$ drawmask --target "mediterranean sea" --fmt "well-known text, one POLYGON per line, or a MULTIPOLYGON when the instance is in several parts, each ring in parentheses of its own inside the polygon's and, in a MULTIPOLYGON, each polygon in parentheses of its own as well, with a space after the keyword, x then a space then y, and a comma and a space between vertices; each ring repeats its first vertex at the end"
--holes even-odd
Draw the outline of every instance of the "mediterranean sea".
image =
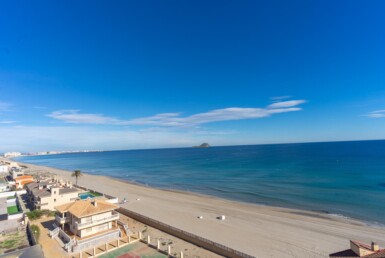
POLYGON ((385 140, 372 141, 336 142, 291 144, 257 145, 202 148, 183 148, 113 151, 34 156, 26 156, 15 159, 18 161, 69 170, 81 169, 86 174, 102 175, 164 189, 175 189, 205 194, 233 200, 258 204, 317 211, 350 217, 373 223, 385 224, 385 140))

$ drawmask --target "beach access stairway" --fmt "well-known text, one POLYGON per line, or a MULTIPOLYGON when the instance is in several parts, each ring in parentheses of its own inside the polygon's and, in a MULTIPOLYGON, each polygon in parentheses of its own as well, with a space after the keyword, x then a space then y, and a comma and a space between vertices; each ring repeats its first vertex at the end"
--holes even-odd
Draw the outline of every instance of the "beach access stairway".
POLYGON ((122 226, 124 231, 128 237, 129 236, 130 236, 134 233, 129 229, 128 225, 118 220, 118 224, 122 226))

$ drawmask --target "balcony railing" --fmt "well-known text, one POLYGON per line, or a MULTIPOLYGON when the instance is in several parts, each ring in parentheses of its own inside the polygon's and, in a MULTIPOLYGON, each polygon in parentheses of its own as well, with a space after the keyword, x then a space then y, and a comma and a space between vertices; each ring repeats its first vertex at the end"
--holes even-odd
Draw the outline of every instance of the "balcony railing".
POLYGON ((76 241, 76 245, 74 246, 72 251, 74 252, 78 252, 83 250, 88 249, 93 247, 119 238, 120 234, 118 230, 120 229, 109 232, 92 237, 84 240, 80 240, 76 241))
POLYGON ((100 224, 106 222, 119 219, 119 214, 117 213, 112 215, 111 216, 96 220, 94 220, 82 223, 75 222, 77 229, 82 229, 80 228, 88 227, 94 225, 100 224))
POLYGON ((65 224, 63 223, 69 222, 69 217, 64 217, 64 218, 58 215, 55 216, 56 221, 60 223, 61 224, 65 224))

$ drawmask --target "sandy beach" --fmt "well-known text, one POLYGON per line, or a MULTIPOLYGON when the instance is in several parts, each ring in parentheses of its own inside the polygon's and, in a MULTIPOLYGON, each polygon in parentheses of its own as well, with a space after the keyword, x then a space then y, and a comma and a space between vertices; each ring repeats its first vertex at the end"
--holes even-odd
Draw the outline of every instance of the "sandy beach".
MULTIPOLYGON (((108 177, 85 174, 78 181, 79 185, 128 200, 123 207, 173 226, 238 250, 257 257, 328 257, 328 254, 348 248, 350 239, 366 242, 377 241, 381 246, 385 246, 385 228, 371 226, 359 221, 331 215, 314 212, 249 204, 184 192, 161 190, 120 181, 108 177), (227 220, 221 221, 215 218, 220 215, 225 215, 227 220), (197 216, 203 216, 203 219, 198 219, 197 216)), ((23 164, 28 167, 26 172, 43 173, 47 172, 54 173, 65 179, 75 182, 75 178, 71 177, 70 171, 28 164, 23 164)))

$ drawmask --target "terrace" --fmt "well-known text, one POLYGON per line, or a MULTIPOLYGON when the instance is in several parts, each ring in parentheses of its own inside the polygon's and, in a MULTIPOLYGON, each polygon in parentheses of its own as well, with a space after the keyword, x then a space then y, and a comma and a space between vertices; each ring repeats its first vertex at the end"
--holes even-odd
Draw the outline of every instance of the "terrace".
POLYGON ((83 241, 88 240, 94 238, 98 236, 102 236, 107 234, 121 230, 123 236, 124 231, 122 227, 113 225, 111 229, 106 230, 102 232, 100 232, 84 237, 81 238, 75 234, 70 231, 68 225, 65 225, 63 231, 69 238, 74 239, 78 241, 83 241))
POLYGON ((115 212, 111 216, 96 220, 94 220, 82 223, 75 222, 76 227, 78 230, 83 229, 83 228, 92 226, 107 222, 113 221, 119 219, 119 214, 115 212))

